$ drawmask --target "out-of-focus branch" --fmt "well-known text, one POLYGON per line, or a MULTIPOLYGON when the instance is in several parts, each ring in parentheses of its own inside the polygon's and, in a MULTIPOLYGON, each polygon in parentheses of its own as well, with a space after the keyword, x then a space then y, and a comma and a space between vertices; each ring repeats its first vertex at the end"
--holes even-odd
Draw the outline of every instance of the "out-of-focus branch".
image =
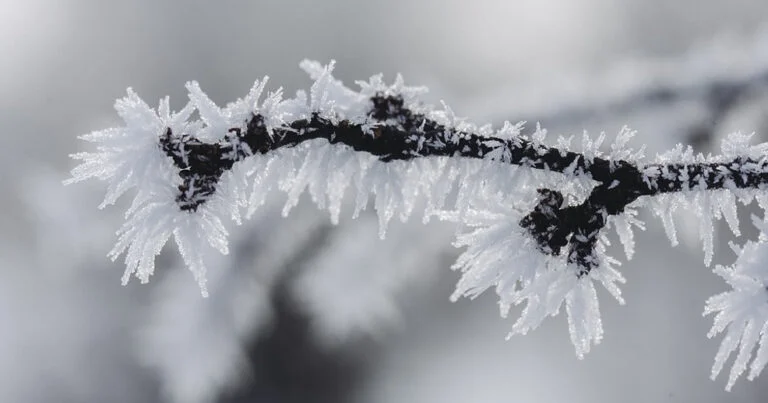
POLYGON ((726 114, 752 91, 768 85, 768 67, 763 71, 740 77, 720 77, 691 84, 684 85, 669 83, 659 84, 604 103, 568 105, 551 113, 531 116, 519 116, 525 120, 541 122, 550 125, 567 125, 600 117, 615 116, 621 116, 655 106, 661 106, 688 101, 700 101, 709 109, 707 114, 709 122, 714 122, 726 114))

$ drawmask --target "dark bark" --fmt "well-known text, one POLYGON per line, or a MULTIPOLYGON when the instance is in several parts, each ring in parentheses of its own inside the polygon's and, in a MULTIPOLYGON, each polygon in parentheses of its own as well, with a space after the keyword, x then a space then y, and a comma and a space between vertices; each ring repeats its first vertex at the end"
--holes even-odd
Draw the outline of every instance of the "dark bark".
POLYGON ((440 156, 485 159, 489 153, 501 150, 500 169, 506 164, 592 179, 596 184, 587 199, 577 206, 563 206, 563 196, 555 191, 541 188, 539 205, 519 222, 536 240, 542 252, 559 256, 568 245, 568 260, 580 267, 579 275, 585 275, 598 264, 594 250, 600 230, 605 226, 608 216, 622 213, 628 204, 640 197, 695 189, 708 190, 731 188, 760 188, 768 183, 767 161, 750 160, 745 157, 723 162, 654 164, 644 165, 631 161, 591 158, 579 153, 546 146, 523 137, 505 139, 462 131, 443 125, 406 107, 402 98, 381 95, 372 97, 368 125, 326 118, 316 113, 308 119, 301 119, 268 131, 262 115, 254 115, 240 128, 232 128, 221 142, 205 143, 186 134, 172 133, 170 128, 160 140, 160 146, 174 162, 183 180, 176 200, 182 210, 193 212, 215 192, 219 178, 237 162, 257 153, 264 154, 281 148, 292 147, 307 141, 320 139, 374 155, 383 162, 440 156))

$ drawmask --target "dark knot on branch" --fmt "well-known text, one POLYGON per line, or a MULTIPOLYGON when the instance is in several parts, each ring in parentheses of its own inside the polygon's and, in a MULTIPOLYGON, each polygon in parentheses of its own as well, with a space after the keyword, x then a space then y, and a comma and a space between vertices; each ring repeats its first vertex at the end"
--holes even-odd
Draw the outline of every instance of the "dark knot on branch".
POLYGON ((558 191, 547 189, 538 189, 539 197, 539 201, 532 211, 520 221, 520 226, 527 229, 531 235, 536 241, 540 250, 547 254, 556 255, 560 255, 562 247, 566 245, 568 241, 568 236, 571 232, 570 226, 571 222, 565 215, 564 210, 561 209, 564 201, 563 195, 558 191))
POLYGON ((581 204, 564 206, 564 197, 560 192, 548 189, 538 189, 539 201, 532 211, 520 221, 521 227, 525 228, 535 240, 541 252, 556 256, 561 255, 564 247, 568 245, 568 263, 578 265, 578 275, 583 276, 599 265, 595 250, 600 232, 605 227, 609 216, 622 213, 627 205, 642 195, 651 193, 652 189, 643 183, 643 176, 636 166, 624 161, 615 161, 613 165, 609 182, 594 187, 589 196, 581 204))
POLYGON ((564 198, 560 192, 548 189, 538 189, 539 201, 532 211, 520 221, 521 227, 525 228, 535 240, 540 251, 549 255, 558 256, 562 254, 564 247, 568 246, 568 263, 576 264, 578 268, 578 276, 586 275, 599 264, 596 258, 595 250, 600 230, 605 226, 608 213, 606 207, 589 198, 580 205, 563 207, 564 198))

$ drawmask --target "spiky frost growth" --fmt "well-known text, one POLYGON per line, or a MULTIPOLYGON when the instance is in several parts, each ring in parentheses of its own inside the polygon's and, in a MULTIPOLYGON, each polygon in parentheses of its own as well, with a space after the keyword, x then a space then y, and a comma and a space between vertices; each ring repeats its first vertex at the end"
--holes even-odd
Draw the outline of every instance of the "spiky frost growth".
MULTIPOLYGON (((392 218, 409 219, 419 202, 424 204, 423 221, 435 217, 460 225, 455 245, 466 248, 453 267, 463 273, 452 298, 476 296, 492 287, 498 293, 503 316, 511 306, 526 303, 510 334, 523 334, 538 327, 547 316, 557 315, 565 304, 570 336, 580 358, 604 337, 594 283, 600 284, 622 304, 619 285, 626 280, 617 269, 620 262, 606 253, 609 229, 615 229, 628 259, 634 254, 633 228, 645 229, 637 210, 647 205, 660 217, 673 245, 677 243, 673 217, 676 209, 683 207, 699 214, 706 264, 713 255, 713 220, 724 218, 736 235, 739 231, 735 201, 748 204, 756 197, 765 210, 764 192, 768 180, 768 144, 749 145, 750 137, 735 133, 724 141, 721 156, 696 155, 682 145, 651 160, 627 145, 634 132, 624 127, 605 153, 605 133, 593 138, 584 134, 579 148, 570 137, 559 137, 553 147, 546 142, 547 132, 539 126, 530 136, 521 134, 522 124, 505 123, 503 127, 478 126, 456 115, 445 103, 440 110, 419 104, 422 87, 407 87, 399 75, 393 85, 386 85, 378 74, 353 91, 332 76, 333 66, 304 60, 301 65, 315 81, 308 92, 299 91, 294 98, 283 99, 282 89, 264 95, 266 79, 257 81, 247 96, 222 108, 211 101, 196 82, 187 83, 190 102, 178 113, 170 113, 167 97, 153 110, 132 91, 115 105, 126 126, 83 135, 83 139, 97 144, 96 151, 74 154, 82 163, 73 170, 71 183, 94 177, 109 182, 103 207, 134 187, 137 191, 110 257, 126 256, 125 284, 133 274, 145 283, 154 271, 154 259, 172 235, 183 257, 206 296, 205 277, 210 252, 228 253, 226 217, 239 224, 266 201, 269 193, 277 189, 289 195, 282 212, 287 216, 305 190, 320 208, 329 210, 331 222, 338 223, 346 194, 354 196, 353 218, 371 203, 378 214, 379 234, 382 239, 392 218), (197 110, 200 120, 191 118, 197 110)), ((758 334, 765 335, 764 303, 759 303, 765 279, 755 277, 757 247, 747 243, 742 258, 732 269, 716 269, 736 290, 710 300, 707 312, 719 311, 713 333, 729 329, 714 370, 718 372, 726 355, 741 341, 742 349, 727 387, 742 373, 758 334)), ((751 379, 766 363, 762 346, 752 364, 751 379)), ((349 328, 365 323, 354 318, 349 328)))
POLYGON ((738 350, 735 360, 732 365, 725 390, 730 390, 738 378, 749 368, 748 380, 754 380, 768 363, 768 268, 766 264, 768 260, 768 222, 752 216, 753 222, 762 232, 757 242, 748 241, 742 248, 731 245, 739 257, 731 267, 716 266, 714 272, 726 281, 733 289, 707 299, 704 315, 716 313, 713 326, 708 334, 710 338, 721 333, 725 334, 712 369, 712 380, 720 373, 731 353, 738 350))
POLYGON ((466 215, 466 225, 473 229, 469 232, 459 235, 455 243, 457 247, 467 246, 466 250, 458 259, 453 267, 464 272, 451 299, 456 300, 461 296, 476 297, 489 288, 494 288, 500 299, 501 316, 506 317, 512 305, 526 304, 521 315, 513 325, 509 337, 515 334, 525 334, 537 328, 547 316, 556 316, 565 304, 571 338, 580 359, 589 352, 591 345, 601 342, 603 332, 594 282, 601 283, 618 302, 624 303, 617 283, 625 283, 624 277, 613 267, 619 262, 605 254, 605 248, 601 241, 596 249, 594 258, 599 261, 599 265, 585 275, 578 275, 582 269, 576 263, 570 263, 567 255, 553 256, 542 253, 538 244, 519 223, 525 213, 534 203, 517 207, 510 200, 498 199, 488 196, 485 208, 474 209, 466 215))

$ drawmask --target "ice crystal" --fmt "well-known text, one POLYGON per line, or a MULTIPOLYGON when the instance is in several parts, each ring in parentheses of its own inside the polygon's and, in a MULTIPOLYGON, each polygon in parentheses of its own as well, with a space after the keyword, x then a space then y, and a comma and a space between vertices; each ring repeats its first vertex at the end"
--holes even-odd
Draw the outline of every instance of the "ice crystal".
POLYGON ((190 102, 179 112, 171 114, 168 97, 161 100, 157 111, 147 105, 130 87, 125 98, 115 101, 115 109, 125 123, 124 127, 96 131, 79 138, 97 144, 97 151, 73 154, 72 158, 83 162, 72 170, 72 178, 64 182, 68 184, 92 178, 108 181, 108 189, 105 198, 100 207, 112 204, 122 195, 133 188, 137 188, 141 197, 173 185, 174 178, 172 164, 158 147, 158 138, 167 128, 176 131, 194 130, 197 124, 188 120, 194 111, 194 105, 190 102))
POLYGON ((732 352, 739 350, 730 370, 726 389, 730 390, 738 378, 749 368, 748 380, 752 380, 757 377, 768 362, 768 271, 764 263, 768 260, 768 249, 767 244, 768 222, 753 216, 753 222, 761 231, 760 239, 756 242, 750 241, 742 248, 734 247, 734 251, 740 256, 732 266, 726 267, 718 265, 714 271, 731 286, 732 290, 713 296, 707 300, 704 315, 716 313, 713 325, 708 335, 711 338, 721 333, 725 335, 716 356, 711 375, 713 380, 722 370, 726 361, 732 352))
POLYGON ((531 206, 510 201, 523 195, 517 194, 505 199, 485 194, 477 200, 485 200, 481 208, 470 209, 464 221, 472 230, 458 236, 455 245, 468 247, 453 267, 464 272, 452 296, 454 300, 462 296, 473 298, 490 288, 494 289, 499 297, 502 317, 507 315, 511 306, 526 303, 522 313, 513 325, 509 335, 524 334, 535 329, 549 316, 556 316, 565 304, 571 340, 579 357, 589 352, 591 346, 601 341, 603 332, 594 282, 600 282, 620 303, 624 302, 617 284, 625 281, 621 274, 614 268, 619 262, 606 255, 603 243, 599 241, 595 252, 599 265, 584 276, 577 275, 580 269, 568 261, 566 256, 555 256, 543 253, 530 235, 518 223, 531 206))
MULTIPOLYGON (((622 127, 612 145, 606 145, 606 134, 582 136, 580 147, 572 145, 573 137, 557 136, 555 148, 547 144, 547 131, 537 124, 531 135, 522 134, 523 124, 506 123, 499 129, 477 125, 457 115, 445 102, 439 110, 418 103, 424 87, 407 87, 400 75, 388 86, 379 74, 359 83, 357 92, 332 76, 334 65, 305 61, 300 65, 314 81, 308 91, 284 100, 282 90, 265 93, 267 78, 255 82, 245 97, 219 108, 194 81, 187 83, 189 102, 178 112, 171 112, 167 97, 153 110, 131 90, 114 105, 125 125, 81 136, 97 150, 72 155, 82 163, 73 169, 69 183, 95 178, 108 182, 103 208, 130 190, 136 191, 110 258, 125 257, 124 285, 133 275, 146 283, 155 271, 155 258, 172 236, 184 261, 207 296, 206 272, 212 253, 228 254, 227 216, 237 224, 254 215, 276 189, 287 194, 282 214, 289 214, 305 192, 318 208, 329 211, 331 223, 339 223, 343 208, 350 205, 353 219, 371 205, 376 212, 381 239, 394 217, 406 221, 422 203, 425 222, 434 217, 460 225, 454 246, 465 248, 453 267, 463 273, 451 298, 474 297, 494 288, 504 317, 514 305, 525 305, 512 327, 510 335, 527 333, 565 308, 571 340, 580 358, 603 338, 596 282, 622 304, 620 263, 606 253, 608 228, 615 231, 629 260, 635 252, 634 228, 646 229, 638 211, 647 205, 660 219, 673 246, 678 243, 674 217, 678 209, 695 213, 707 266, 713 260, 715 220, 724 219, 735 236, 740 235, 736 201, 747 204, 755 200, 764 211, 768 206, 764 180, 768 164, 768 144, 750 145, 751 135, 733 134, 723 141, 721 156, 703 155, 681 145, 646 162, 644 150, 628 147, 634 132, 622 127)), ((758 242, 747 242, 734 266, 714 269, 734 290, 710 298, 704 313, 717 313, 710 336, 726 333, 712 371, 717 376, 731 352, 738 350, 727 388, 749 367, 752 380, 768 362, 768 274, 761 263, 768 259, 766 222, 754 220, 763 233, 758 242)), ((345 284, 339 277, 348 278, 351 287, 370 290, 366 312, 391 317, 395 312, 384 294, 395 287, 385 278, 356 277, 334 266, 335 259, 323 258, 320 268, 329 281, 345 284)), ((343 296, 323 309, 332 328, 372 327, 354 309, 337 318, 338 306, 351 306, 343 296)), ((339 289, 322 278, 302 276, 306 300, 321 299, 339 289)), ((356 266, 371 258, 350 245, 343 253, 356 266)))

